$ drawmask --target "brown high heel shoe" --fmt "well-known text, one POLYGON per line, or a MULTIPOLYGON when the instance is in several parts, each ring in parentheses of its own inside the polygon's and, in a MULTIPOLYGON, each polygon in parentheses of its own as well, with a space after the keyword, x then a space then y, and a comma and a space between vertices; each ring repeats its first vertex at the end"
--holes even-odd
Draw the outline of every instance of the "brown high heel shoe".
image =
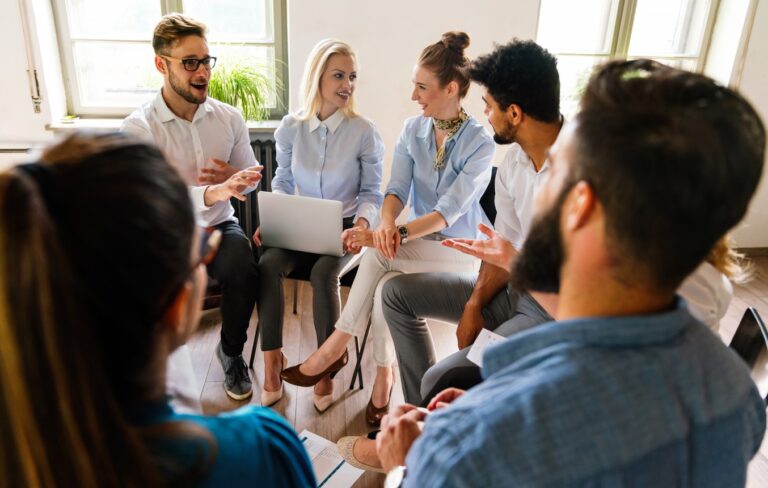
POLYGON ((393 368, 392 371, 392 375, 393 379, 392 386, 390 389, 389 398, 386 404, 382 407, 377 407, 372 404, 372 395, 366 407, 366 420, 368 424, 375 427, 379 427, 382 419, 384 415, 388 414, 390 406, 392 393, 394 387, 396 375, 393 368))
POLYGON ((343 355, 322 372, 318 374, 309 376, 301 373, 299 369, 301 364, 285 369, 281 372, 281 378, 286 382, 298 386, 306 387, 313 386, 321 380, 326 375, 331 374, 332 379, 337 372, 347 364, 348 360, 348 352, 345 350, 343 355))

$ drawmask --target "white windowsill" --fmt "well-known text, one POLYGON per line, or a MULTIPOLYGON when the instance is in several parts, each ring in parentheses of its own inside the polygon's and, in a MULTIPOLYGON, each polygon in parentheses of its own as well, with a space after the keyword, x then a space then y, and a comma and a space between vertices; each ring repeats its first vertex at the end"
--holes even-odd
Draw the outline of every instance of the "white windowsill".
MULTIPOLYGON (((119 130, 123 118, 82 118, 70 123, 55 122, 46 125, 46 129, 55 132, 66 132, 76 130, 101 130, 106 131, 115 130, 119 130)), ((250 133, 272 134, 280 124, 280 120, 268 120, 257 122, 247 122, 246 124, 250 133)))

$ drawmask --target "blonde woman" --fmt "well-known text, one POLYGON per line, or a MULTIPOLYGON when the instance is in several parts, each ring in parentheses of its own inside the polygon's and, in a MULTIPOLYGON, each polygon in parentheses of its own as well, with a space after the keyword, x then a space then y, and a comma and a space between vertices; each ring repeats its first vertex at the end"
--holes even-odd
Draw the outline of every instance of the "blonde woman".
POLYGON ((469 62, 463 51, 469 44, 468 34, 461 32, 450 32, 443 35, 441 40, 424 48, 413 70, 411 100, 417 102, 422 113, 406 121, 394 151, 391 176, 381 213, 381 222, 376 230, 355 229, 349 232, 353 243, 376 248, 363 256, 357 276, 350 292, 349 298, 333 333, 318 351, 302 364, 285 370, 282 376, 285 381, 301 386, 314 386, 319 378, 339 370, 347 361, 347 345, 352 336, 362 336, 370 318, 373 341, 373 358, 377 365, 376 379, 366 413, 366 420, 376 426, 387 411, 394 380, 391 367, 394 360, 394 350, 381 307, 380 294, 384 283, 399 273, 439 271, 460 272, 477 270, 478 264, 474 258, 456 255, 439 242, 446 237, 475 237, 479 223, 490 224, 478 202, 491 177, 491 160, 495 148, 492 138, 479 122, 465 112, 461 105, 471 83, 463 70, 469 62), (403 211, 410 201, 409 221, 404 225, 397 226, 394 221, 403 211))
MULTIPOLYGON (((280 374, 284 366, 282 350, 282 331, 284 304, 282 279, 297 267, 311 268, 311 282, 313 290, 313 315, 319 348, 331 333, 340 313, 339 272, 361 248, 350 241, 349 229, 365 230, 375 225, 383 197, 380 189, 384 146, 374 123, 354 112, 354 94, 357 78, 356 55, 348 44, 334 39, 320 41, 313 49, 306 64, 303 82, 304 108, 298 112, 285 116, 275 134, 278 166, 272 185, 273 192, 336 200, 343 202, 344 232, 341 237, 347 254, 343 257, 326 256, 277 248, 266 249, 259 262, 260 286, 258 302, 259 321, 261 325, 261 345, 264 352, 265 376, 261 399, 262 405, 273 405, 282 398, 283 388, 280 374)), ((314 387, 314 406, 321 413, 333 402, 333 386, 330 375, 325 375, 314 387)), ((260 229, 254 234, 254 242, 261 246, 260 229)))

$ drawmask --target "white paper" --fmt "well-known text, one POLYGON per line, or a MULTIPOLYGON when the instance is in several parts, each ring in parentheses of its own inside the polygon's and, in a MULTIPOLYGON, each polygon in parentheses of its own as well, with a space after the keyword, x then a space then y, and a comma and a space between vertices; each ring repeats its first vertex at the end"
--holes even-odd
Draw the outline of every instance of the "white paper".
POLYGON ((505 340, 505 337, 486 329, 482 329, 470 349, 467 358, 469 360, 481 367, 482 367, 482 357, 485 350, 489 345, 505 340))
POLYGON ((338 449, 336 444, 307 430, 303 430, 299 435, 312 463, 315 476, 319 488, 348 488, 365 472, 345 462, 338 449))

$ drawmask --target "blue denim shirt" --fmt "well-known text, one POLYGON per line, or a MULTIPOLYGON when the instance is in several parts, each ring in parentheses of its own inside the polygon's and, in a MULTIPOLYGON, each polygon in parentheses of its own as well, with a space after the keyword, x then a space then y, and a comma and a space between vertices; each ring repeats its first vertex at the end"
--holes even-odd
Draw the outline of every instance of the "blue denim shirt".
POLYGON ((691 487, 733 487, 745 485, 747 464, 760 447, 766 425, 765 408, 744 362, 698 321, 691 316, 681 299, 674 310, 656 315, 615 318, 593 318, 546 323, 520 333, 488 349, 483 358, 485 381, 465 394, 451 406, 427 417, 424 431, 408 454, 406 487, 498 486, 691 487))
POLYGON ((439 170, 434 170, 434 158, 437 150, 434 136, 432 118, 418 116, 406 120, 394 150, 391 178, 385 194, 394 194, 405 204, 410 199, 409 221, 435 211, 441 214, 449 226, 440 233, 450 237, 476 238, 483 236, 476 230, 479 223, 491 225, 481 207, 479 201, 491 178, 491 161, 495 148, 492 136, 471 116, 454 135, 446 141, 445 154, 445 165, 439 170))

